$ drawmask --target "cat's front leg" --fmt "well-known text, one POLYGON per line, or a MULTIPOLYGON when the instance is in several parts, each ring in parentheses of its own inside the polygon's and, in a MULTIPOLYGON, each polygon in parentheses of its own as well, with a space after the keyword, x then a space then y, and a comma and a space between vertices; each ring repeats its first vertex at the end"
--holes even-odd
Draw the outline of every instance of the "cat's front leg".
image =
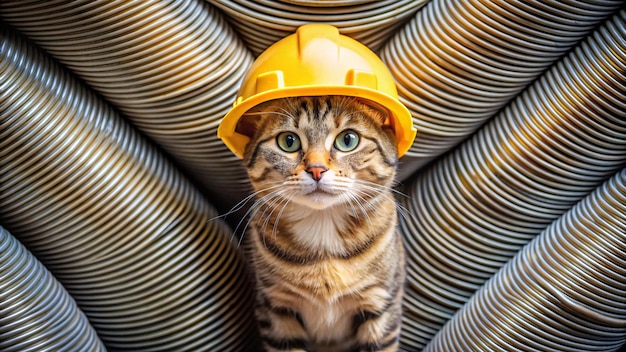
POLYGON ((273 340, 269 341, 265 340, 263 343, 263 351, 266 352, 308 352, 310 351, 304 348, 295 347, 292 345, 292 341, 279 341, 273 340))
POLYGON ((386 312, 381 315, 373 315, 361 324, 357 336, 357 342, 351 351, 368 352, 393 352, 398 351, 399 347, 400 329, 400 318, 392 312, 386 312))
POLYGON ((265 352, 282 352, 286 351, 295 352, 306 352, 310 351, 305 330, 303 329, 302 319, 298 313, 290 309, 270 306, 268 302, 257 306, 256 312, 259 329, 259 333, 263 346, 265 352))
POLYGON ((293 333, 285 334, 280 334, 276 331, 261 329, 260 334, 263 346, 263 350, 266 352, 309 352, 307 340, 300 337, 291 336, 293 333))
MULTIPOLYGON (((391 352, 398 351, 400 338, 402 314, 402 304, 403 286, 399 283, 403 282, 399 280, 395 283, 395 287, 375 287, 363 292, 363 296, 368 298, 362 301, 363 306, 360 311, 355 314, 353 318, 353 327, 356 333, 355 338, 356 342, 352 350, 362 352, 391 352)), ((402 271, 399 275, 403 275, 402 271)))

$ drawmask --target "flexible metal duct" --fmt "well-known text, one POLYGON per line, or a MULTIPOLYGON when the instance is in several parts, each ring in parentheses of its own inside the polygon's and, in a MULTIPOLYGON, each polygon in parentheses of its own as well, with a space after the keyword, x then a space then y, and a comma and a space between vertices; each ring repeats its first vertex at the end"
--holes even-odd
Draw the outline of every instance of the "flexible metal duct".
POLYGON ((523 249, 472 297, 469 301, 444 327, 424 351, 470 351, 485 350, 528 351, 615 351, 626 342, 626 168, 616 175, 555 222, 523 249))
MULTIPOLYGON (((409 197, 402 204, 413 217, 401 220, 409 258, 409 282, 405 306, 403 348, 412 351, 422 348, 479 288, 537 234, 625 164, 625 31, 623 11, 595 32, 591 29, 623 2, 607 1, 534 2, 432 2, 396 37, 405 36, 407 46, 388 43, 398 49, 398 63, 382 50, 402 89, 418 73, 420 89, 416 121, 422 132, 420 161, 405 161, 406 176, 468 134, 454 126, 477 128, 491 116, 497 117, 459 148, 407 182, 409 197), (589 32, 592 36, 522 94, 518 93, 589 32), (422 53, 431 67, 406 60, 422 53), (517 96, 499 115, 498 109, 517 96)), ((221 221, 204 222, 215 215, 188 183, 108 106, 26 45, 5 30, 0 42, 0 219, 67 287, 111 350, 170 349, 246 350, 252 347, 249 288, 241 261, 225 238, 231 235, 221 221)), ((221 114, 195 125, 200 110, 216 106, 227 111, 237 85, 224 73, 210 77, 211 68, 196 76, 200 87, 223 87, 229 93, 210 95, 221 90, 185 90, 185 75, 176 73, 194 65, 184 59, 213 53, 198 63, 217 62, 234 48, 220 45, 235 37, 211 7, 193 2, 43 2, 1 1, 0 16, 20 28, 95 88, 154 139, 164 138, 176 162, 208 160, 206 185, 231 196, 224 203, 236 201, 235 191, 246 194, 236 163, 214 135, 201 129, 206 125, 216 126, 221 114), (180 112, 185 110, 204 141, 216 147, 204 155, 195 143, 187 154, 181 152, 194 135, 179 134, 180 112), (207 28, 225 28, 210 49, 195 40, 215 32, 207 28), (193 32, 194 25, 210 27, 193 32)), ((462 336, 480 346, 491 332, 487 328, 462 336)), ((517 346, 534 332, 502 339, 517 346)), ((233 56, 225 62, 237 61, 243 66, 229 77, 238 76, 248 60, 233 56)), ((550 331, 552 335, 571 336, 565 325, 550 331)), ((619 345, 620 332, 611 331, 611 346, 619 345)), ((355 2, 341 1, 334 5, 376 4, 365 0, 355 2)), ((285 5, 303 6, 307 1, 285 1, 285 5)))
MULTIPOLYGON (((161 155, 97 96, 30 45, 5 27, 0 29, 0 222, 37 256, 64 286, 83 310, 109 350, 160 350, 167 351, 187 349, 223 350, 242 349, 252 341, 251 293, 243 260, 231 240, 232 232, 221 220, 215 219, 217 213, 191 184, 161 155)), ((22 286, 17 295, 31 295, 41 288, 22 286)))
POLYGON ((107 351, 84 315, 70 295, 45 267, 16 239, 0 225, 0 286, 0 346, 0 350, 8 352, 43 351, 58 351, 63 349, 81 351, 107 351))
POLYGON ((404 179, 427 163, 464 140, 566 52, 621 5, 623 1, 478 1, 432 0, 382 48, 381 55, 396 78, 401 99, 412 113, 418 134, 413 146, 403 160, 400 178, 404 179))
POLYGON ((242 0, 207 0, 226 14, 255 56, 259 54, 272 44, 295 31, 301 25, 314 22, 331 24, 339 28, 341 33, 352 37, 376 51, 391 37, 398 27, 413 16, 419 8, 425 4, 427 0, 368 0, 290 1, 272 0, 263 2, 242 0))
POLYGON ((439 329, 469 298, 489 278, 535 236, 626 163, 626 53, 626 11, 621 11, 539 79, 469 140, 419 175, 407 190, 408 197, 402 199, 409 215, 400 222, 408 250, 408 277, 404 337, 407 345, 423 347, 439 329))
POLYGON ((246 174, 241 164, 216 136, 217 126, 234 101, 241 80, 252 61, 252 56, 216 9, 204 2, 192 0, 170 1, 129 1, 121 2, 99 1, 44 1, 0 1, 0 16, 16 28, 26 34, 84 80, 125 114, 138 129, 155 141, 182 166, 191 177, 212 195, 212 203, 226 210, 248 193, 249 188, 246 174))

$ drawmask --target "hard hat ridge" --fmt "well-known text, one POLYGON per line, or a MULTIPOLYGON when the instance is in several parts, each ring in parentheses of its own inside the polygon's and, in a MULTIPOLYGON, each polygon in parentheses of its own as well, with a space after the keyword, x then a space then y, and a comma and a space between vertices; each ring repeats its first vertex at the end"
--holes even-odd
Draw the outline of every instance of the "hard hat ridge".
POLYGON ((299 27, 295 33, 275 43, 263 52, 255 61, 245 76, 233 107, 224 118, 218 129, 218 135, 232 152, 241 158, 250 138, 236 131, 238 120, 249 110, 259 104, 275 99, 289 97, 306 96, 339 95, 352 96, 371 101, 383 106, 391 113, 389 123, 393 129, 398 143, 398 155, 401 156, 411 147, 416 133, 409 110, 399 101, 394 79, 380 58, 367 47, 353 39, 340 34, 336 27, 324 24, 309 24, 299 27))

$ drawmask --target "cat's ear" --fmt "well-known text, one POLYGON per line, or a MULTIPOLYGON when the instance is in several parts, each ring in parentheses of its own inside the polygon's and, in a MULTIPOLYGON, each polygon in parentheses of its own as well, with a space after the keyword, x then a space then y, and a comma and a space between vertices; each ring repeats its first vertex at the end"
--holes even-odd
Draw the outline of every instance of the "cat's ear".
POLYGON ((369 116, 371 117, 382 126, 388 125, 390 121, 390 113, 388 109, 381 105, 372 101, 365 99, 358 99, 359 102, 365 106, 370 110, 369 116))
POLYGON ((253 137, 258 128, 259 122, 259 117, 260 117, 258 113, 245 113, 240 119, 237 124, 236 128, 236 132, 247 136, 251 139, 253 137))

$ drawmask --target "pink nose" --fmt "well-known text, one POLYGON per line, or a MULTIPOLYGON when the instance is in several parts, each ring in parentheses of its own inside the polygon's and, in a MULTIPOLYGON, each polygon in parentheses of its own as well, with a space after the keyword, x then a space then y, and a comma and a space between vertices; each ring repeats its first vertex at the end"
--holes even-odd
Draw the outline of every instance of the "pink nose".
POLYGON ((313 165, 308 167, 307 167, 306 171, 312 175, 312 177, 315 181, 319 181, 321 178, 323 173, 327 171, 328 170, 326 166, 320 165, 313 165))

